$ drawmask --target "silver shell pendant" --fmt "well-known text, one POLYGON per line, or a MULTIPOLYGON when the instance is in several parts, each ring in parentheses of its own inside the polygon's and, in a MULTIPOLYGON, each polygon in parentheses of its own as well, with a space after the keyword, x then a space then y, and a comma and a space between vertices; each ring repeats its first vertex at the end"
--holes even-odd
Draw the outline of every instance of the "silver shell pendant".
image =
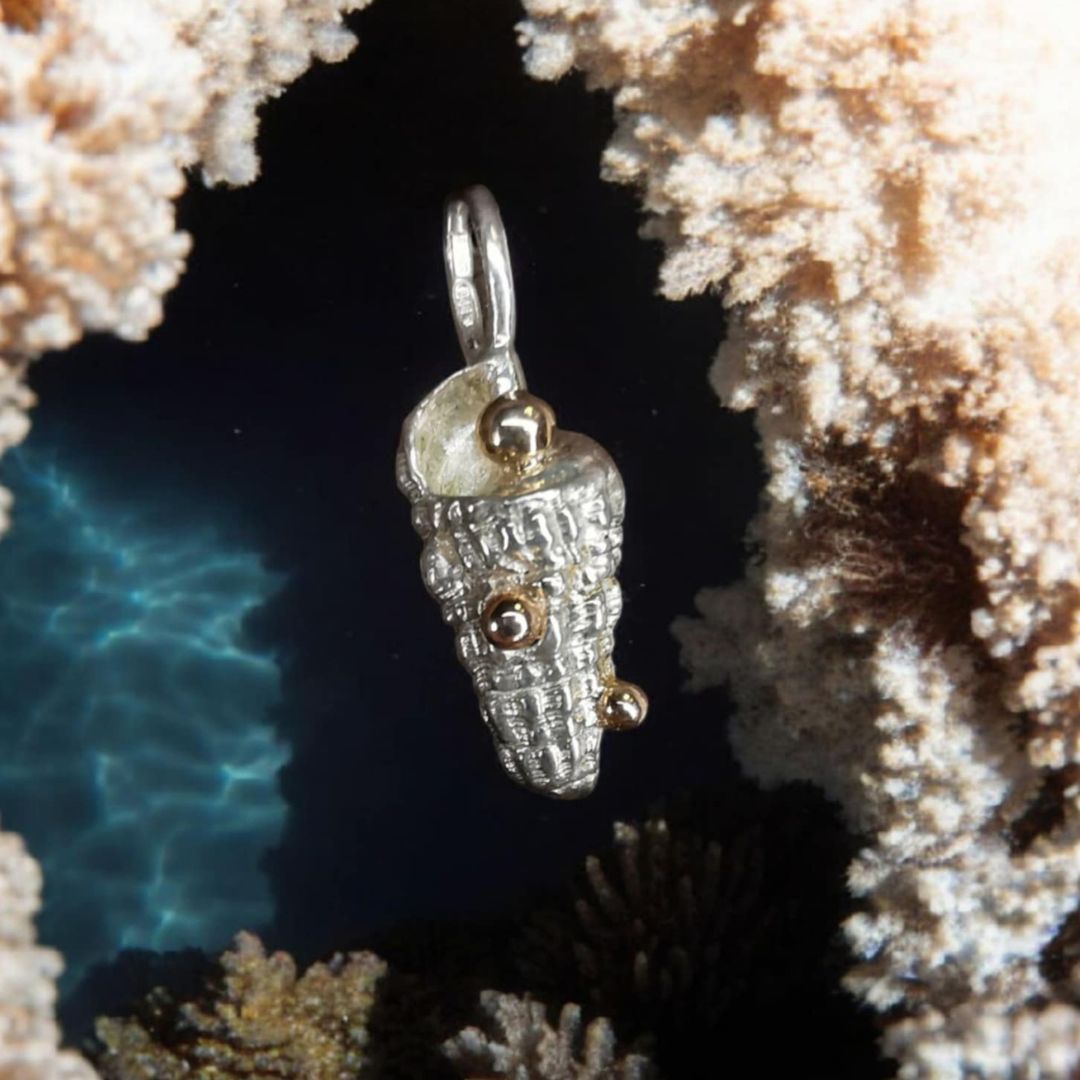
POLYGON ((513 345, 515 307, 507 244, 497 205, 487 189, 475 186, 447 203, 444 249, 453 316, 467 364, 426 395, 405 421, 397 460, 398 484, 411 503, 413 524, 423 541, 421 567, 424 583, 455 633, 458 657, 470 674, 502 765, 512 778, 536 792, 561 799, 587 795, 597 784, 602 732, 634 728, 644 719, 648 701, 638 686, 616 679, 612 660, 614 627, 621 610, 621 592, 615 576, 620 561, 625 500, 623 482, 610 456, 590 438, 558 429, 551 406, 529 393, 513 345))

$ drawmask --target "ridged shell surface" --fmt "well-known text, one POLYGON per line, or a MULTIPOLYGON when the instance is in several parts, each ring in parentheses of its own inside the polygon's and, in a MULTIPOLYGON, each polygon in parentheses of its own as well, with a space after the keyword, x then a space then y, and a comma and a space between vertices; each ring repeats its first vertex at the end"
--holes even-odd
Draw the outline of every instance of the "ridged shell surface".
POLYGON ((423 541, 421 566, 424 583, 455 633, 458 656, 470 674, 502 764, 513 779, 543 794, 568 799, 589 793, 597 781, 602 728, 597 714, 602 694, 614 682, 613 631, 621 610, 621 593, 615 576, 621 555, 624 487, 613 461, 598 444, 584 436, 558 430, 538 469, 523 475, 488 458, 480 444, 476 423, 489 402, 518 386, 514 362, 499 357, 461 369, 429 394, 405 421, 398 459, 398 484, 412 504, 414 525, 423 541), (546 630, 541 641, 522 649, 500 649, 485 636, 481 615, 491 597, 519 590, 542 590, 547 612, 546 630))

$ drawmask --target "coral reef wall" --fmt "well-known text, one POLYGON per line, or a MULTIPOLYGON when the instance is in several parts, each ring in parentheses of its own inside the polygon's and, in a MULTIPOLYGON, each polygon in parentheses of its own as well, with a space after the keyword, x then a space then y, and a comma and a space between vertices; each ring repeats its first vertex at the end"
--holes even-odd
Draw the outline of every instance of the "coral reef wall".
POLYGON ((22 381, 26 362, 46 351, 67 348, 88 331, 108 331, 127 339, 140 340, 162 319, 162 297, 176 284, 191 244, 189 235, 176 229, 174 202, 185 186, 185 169, 199 164, 208 183, 248 184, 259 171, 254 145, 257 107, 305 71, 314 58, 335 62, 348 55, 356 40, 342 24, 342 13, 366 7, 369 0, 147 0, 5 0, 0 6, 0 451, 22 439, 28 427, 25 412, 33 400, 22 381))
MULTIPOLYGON (((313 60, 340 61, 356 44, 341 15, 367 6, 367 0, 0 0, 0 453, 25 438, 33 396, 25 382, 27 365, 44 352, 70 347, 87 331, 108 331, 127 339, 140 340, 162 319, 162 299, 182 273, 191 238, 176 228, 174 202, 185 187, 185 169, 200 165, 207 183, 247 184, 259 171, 254 147, 257 108, 307 69, 313 60)), ((29 1077, 93 1075, 78 1059, 54 1054, 53 981, 61 968, 55 952, 33 948, 29 917, 36 908, 41 873, 12 834, 0 834, 0 1073, 29 1077)), ((10 494, 0 487, 0 535, 9 524, 10 494)))
POLYGON ((63 965, 57 952, 36 945, 33 918, 40 906, 41 870, 17 835, 0 831, 0 1076, 29 1080, 91 1080, 96 1075, 89 1065, 74 1052, 58 1052, 59 1032, 54 1017, 55 981, 63 965))
POLYGON ((527 0, 523 38, 530 73, 549 80, 578 67, 594 87, 613 90, 618 128, 603 158, 606 177, 638 186, 649 217, 644 233, 665 243, 661 288, 671 298, 717 288, 727 310, 728 332, 712 371, 713 384, 727 406, 755 410, 770 481, 751 537, 756 555, 745 583, 700 595, 701 618, 676 627, 697 687, 726 681, 739 706, 731 737, 744 768, 767 784, 811 778, 842 804, 850 825, 869 839, 848 876, 865 909, 845 926, 857 963, 848 985, 873 1005, 910 1014, 886 1039, 905 1076, 1003 1076, 1036 1059, 1031 1076, 1064 1076, 1078 1065, 1076 972, 1048 961, 1068 934, 1080 879, 1080 451, 1080 218, 1075 209, 1080 147, 1067 128, 1080 102, 1080 13, 1049 0, 1021 7, 993 0, 527 0))

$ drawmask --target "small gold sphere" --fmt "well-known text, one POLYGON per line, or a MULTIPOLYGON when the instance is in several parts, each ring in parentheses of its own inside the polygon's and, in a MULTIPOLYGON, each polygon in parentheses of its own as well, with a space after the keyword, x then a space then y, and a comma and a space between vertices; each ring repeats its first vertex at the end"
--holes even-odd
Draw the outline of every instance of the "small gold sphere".
POLYGON ((601 726, 608 730, 625 731, 638 727, 644 720, 648 711, 648 698, 644 691, 635 684, 625 681, 617 681, 602 694, 599 706, 599 718, 601 726))
POLYGON ((521 468, 528 468, 537 463, 543 453, 551 444, 556 424, 554 411, 548 403, 525 391, 514 391, 494 399, 483 412, 478 423, 478 432, 485 452, 499 462, 521 468))
POLYGON ((546 603, 541 590, 522 590, 500 593, 490 598, 484 607, 481 618, 482 629, 489 642, 498 648, 506 650, 522 649, 536 644, 544 638, 547 626, 546 603))

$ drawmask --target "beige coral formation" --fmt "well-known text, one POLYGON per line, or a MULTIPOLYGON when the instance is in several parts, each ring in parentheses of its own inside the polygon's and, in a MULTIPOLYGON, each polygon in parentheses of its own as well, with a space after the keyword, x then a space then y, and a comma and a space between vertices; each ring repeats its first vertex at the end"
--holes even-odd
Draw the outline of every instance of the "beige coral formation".
MULTIPOLYGON (((67 348, 89 331, 108 331, 127 339, 140 340, 162 319, 162 299, 182 273, 191 238, 176 228, 174 202, 185 186, 185 169, 200 164, 207 182, 247 183, 256 176, 256 110, 316 60, 339 61, 351 50, 355 39, 342 23, 342 13, 366 7, 367 0, 0 0, 0 453, 26 437, 33 397, 24 380, 28 363, 45 351, 67 348)), ((9 1041, 29 1046, 20 1076, 51 1076, 49 1045, 54 1045, 49 981, 60 968, 54 953, 29 950, 29 929, 22 930, 27 948, 0 975, 0 1073, 9 1041), (34 1011, 9 1020, 8 1008, 24 1010, 23 994, 34 994, 34 1011)), ((24 909, 10 904, 37 903, 36 864, 17 862, 17 838, 3 835, 7 868, 22 866, 15 893, 0 884, 0 925, 23 918, 24 909)), ((0 535, 9 525, 10 493, 0 487, 0 535)), ((87 1068, 62 1057, 63 1076, 91 1075, 87 1068)))
POLYGON ((492 1030, 490 1034, 480 1027, 468 1027, 444 1043, 443 1050, 461 1077, 472 1080, 654 1080, 657 1073, 648 1059, 641 1054, 620 1051, 610 1022, 603 1016, 584 1024, 580 1007, 575 1004, 565 1004, 560 1011, 557 1026, 549 1024, 545 1005, 526 997, 486 990, 481 996, 481 1007, 492 1030))
POLYGON ((341 60, 355 41, 341 22, 342 12, 366 6, 367 0, 157 0, 134 6, 123 0, 40 0, 34 21, 24 15, 28 5, 5 5, 0 33, 0 351, 25 358, 69 346, 87 330, 105 330, 140 340, 161 320, 161 299, 181 274, 191 238, 176 230, 173 201, 185 186, 184 168, 200 163, 208 180, 245 184, 256 177, 256 108, 307 69, 312 59, 341 60))
POLYGON ((902 1080, 919 1080, 942 1076, 993 1078, 1003 1080, 1039 1080, 1046 1077, 1074 1077, 1080 1067, 1080 1011, 1058 1002, 1045 1008, 1025 1008, 1010 1013, 972 1004, 961 1006, 948 1017, 935 1009, 892 1026, 885 1041, 885 1052, 906 1062, 901 1071, 902 1080))
POLYGON ((252 182, 258 174, 259 162, 254 146, 257 130, 257 110, 266 100, 276 96, 309 68, 314 59, 337 63, 349 55, 356 43, 355 36, 342 24, 342 14, 369 6, 369 0, 158 0, 171 16, 180 11, 177 38, 195 44, 202 64, 198 91, 204 103, 194 134, 195 153, 207 182, 240 185, 252 182))
POLYGON ((90 1066, 74 1052, 58 1050, 59 1032, 54 1015, 56 996, 55 981, 63 967, 58 952, 37 945, 33 921, 40 906, 41 871, 18 835, 0 831, 0 1077, 16 1080, 91 1080, 95 1075, 90 1066))
POLYGON ((210 989, 205 1000, 178 1003, 162 990, 150 996, 139 1018, 98 1020, 97 1033, 105 1048, 98 1063, 103 1080, 138 1080, 145 1077, 172 1080, 193 1076, 234 1077, 261 1076, 294 1077, 298 1080, 335 1080, 358 1075, 367 1059, 368 1019, 375 1002, 377 984, 387 970, 380 958, 365 952, 337 955, 326 963, 316 963, 299 976, 294 959, 282 951, 268 955, 259 939, 251 933, 238 933, 233 949, 221 956, 221 984, 210 989))
POLYGON ((257 108, 305 70, 313 60, 340 61, 356 41, 342 23, 342 13, 367 6, 365 0, 2 0, 0 16, 0 451, 23 436, 30 397, 21 384, 21 365, 47 351, 67 348, 88 331, 106 331, 138 341, 162 320, 162 300, 181 275, 191 240, 176 228, 174 202, 185 186, 185 168, 200 165, 207 182, 248 183, 259 168, 254 148, 257 108))
POLYGON ((885 1040, 908 1076, 1069 1076, 1070 1054, 1032 1049, 1075 1031, 1080 997, 1069 983, 1048 984, 1040 962, 1077 902, 1080 864, 1080 627, 1080 220, 1075 210, 1080 148, 1069 127, 1080 103, 1080 12, 1051 0, 1025 5, 985 0, 525 0, 527 61, 533 75, 553 79, 574 66, 615 95, 618 128, 603 158, 607 177, 640 186, 650 234, 666 243, 661 289, 670 297, 720 289, 729 327, 711 376, 725 405, 756 411, 770 483, 751 537, 759 554, 744 584, 701 594, 702 618, 678 626, 696 686, 728 682, 739 707, 731 736, 743 766, 765 783, 811 778, 842 804, 851 826, 870 838, 849 879, 866 908, 845 927, 858 961, 849 985, 872 1004, 910 1014, 885 1040))

